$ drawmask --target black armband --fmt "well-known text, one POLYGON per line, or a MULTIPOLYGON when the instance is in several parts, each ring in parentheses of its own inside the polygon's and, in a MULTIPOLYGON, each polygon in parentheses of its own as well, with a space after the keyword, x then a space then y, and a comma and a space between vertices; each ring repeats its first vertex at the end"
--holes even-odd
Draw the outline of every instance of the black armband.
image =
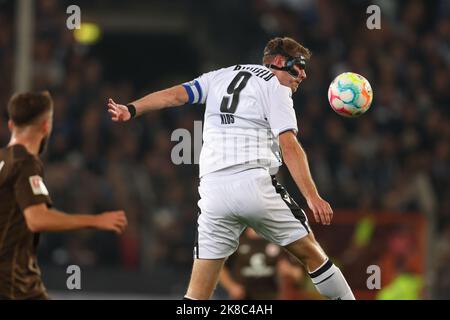
POLYGON ((129 112, 131 116, 130 120, 131 119, 133 118, 136 117, 136 107, 132 104, 128 104, 127 107, 129 112))

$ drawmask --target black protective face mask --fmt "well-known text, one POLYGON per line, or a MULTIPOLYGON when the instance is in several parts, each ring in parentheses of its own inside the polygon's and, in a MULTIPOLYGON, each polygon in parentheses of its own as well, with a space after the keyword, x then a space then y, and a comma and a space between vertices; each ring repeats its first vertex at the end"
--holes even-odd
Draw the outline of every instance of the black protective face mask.
POLYGON ((295 65, 297 65, 298 66, 300 70, 304 70, 306 65, 306 61, 303 56, 295 58, 291 57, 287 57, 288 59, 283 67, 279 67, 275 65, 271 64, 269 65, 265 65, 269 68, 271 68, 276 70, 285 71, 295 78, 299 77, 299 71, 295 69, 295 65))

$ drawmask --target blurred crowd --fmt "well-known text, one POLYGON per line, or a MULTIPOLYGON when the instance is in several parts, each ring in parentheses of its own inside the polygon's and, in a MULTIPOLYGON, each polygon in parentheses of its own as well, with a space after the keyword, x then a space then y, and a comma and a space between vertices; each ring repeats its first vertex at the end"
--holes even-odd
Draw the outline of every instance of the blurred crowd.
MULTIPOLYGON (((450 197, 450 123, 449 116, 450 94, 450 5, 448 1, 371 1, 381 6, 381 30, 367 30, 367 1, 345 1, 234 0, 217 2, 203 1, 188 2, 187 14, 191 18, 193 43, 203 42, 208 46, 196 48, 199 66, 196 74, 173 73, 180 82, 188 81, 209 69, 241 63, 260 63, 262 50, 268 39, 280 35, 289 35, 311 49, 313 56, 307 67, 307 79, 294 97, 299 127, 299 139, 307 151, 314 178, 322 195, 336 208, 353 208, 397 212, 401 215, 419 211, 433 222, 438 235, 435 270, 443 296, 450 291, 450 197), (335 76, 344 71, 358 72, 370 80, 374 93, 374 102, 368 113, 357 119, 342 119, 328 107, 327 96, 328 85, 335 76)), ((49 89, 55 99, 54 130, 46 157, 46 181, 56 207, 69 212, 98 212, 117 208, 126 210, 130 226, 121 238, 108 233, 87 231, 45 236, 41 244, 41 262, 62 264, 73 263, 83 266, 118 266, 130 270, 150 270, 167 266, 188 268, 191 263, 198 208, 197 203, 198 168, 193 165, 172 165, 170 154, 175 143, 169 139, 174 128, 186 128, 193 133, 194 120, 202 120, 202 106, 192 106, 150 114, 130 123, 116 124, 111 122, 106 111, 107 97, 126 103, 145 93, 177 84, 166 75, 148 73, 150 85, 143 91, 137 91, 132 79, 117 82, 105 76, 107 66, 102 63, 102 57, 94 54, 89 46, 78 44, 65 26, 67 16, 63 2, 52 0, 37 1, 37 14, 33 52, 33 89, 38 90, 49 89)), ((7 8, 0 12, 0 102, 3 110, 0 115, 0 141, 2 146, 9 142, 5 107, 12 90, 14 70, 14 14, 7 8)), ((119 50, 108 54, 123 55, 123 64, 127 63, 126 49, 117 44, 119 50)), ((299 198, 295 187, 283 170, 288 189, 299 198)), ((149 59, 150 52, 142 55, 142 59, 149 59)))

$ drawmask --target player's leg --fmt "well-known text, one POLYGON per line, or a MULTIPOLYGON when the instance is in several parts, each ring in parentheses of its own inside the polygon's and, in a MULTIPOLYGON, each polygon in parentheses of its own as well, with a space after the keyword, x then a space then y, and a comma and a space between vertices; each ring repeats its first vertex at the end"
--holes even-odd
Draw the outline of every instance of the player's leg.
POLYGON ((324 296, 330 299, 349 300, 355 300, 354 296, 348 284, 339 268, 334 265, 328 258, 313 236, 312 231, 306 236, 284 247, 287 250, 301 261, 306 266, 313 283, 319 292, 324 296))
POLYGON ((226 183, 220 180, 216 181, 202 180, 199 190, 201 199, 198 203, 201 212, 198 217, 197 239, 194 251, 194 260, 191 278, 185 298, 190 299, 209 299, 212 295, 217 284, 220 272, 223 266, 225 259, 233 253, 238 247, 240 235, 245 227, 230 210, 229 205, 230 199, 228 198, 237 192, 234 184, 230 182, 226 183))
POLYGON ((190 281, 187 292, 185 298, 199 300, 205 300, 210 299, 215 288, 218 282, 220 272, 224 264, 225 259, 224 258, 220 259, 194 259, 193 267, 190 281))
POLYGON ((324 251, 316 241, 312 231, 308 231, 310 232, 305 236, 284 247, 288 251, 304 264, 308 272, 312 272, 313 270, 317 270, 328 258, 324 251))
POLYGON ((285 248, 301 261, 307 268, 310 276, 318 291, 323 295, 331 299, 354 299, 353 295, 340 270, 330 261, 325 253, 315 239, 309 226, 306 214, 290 196, 283 186, 279 184, 275 177, 269 178, 267 177, 262 179, 259 183, 260 190, 264 196, 261 198, 264 209, 258 214, 259 218, 259 223, 252 226, 264 238, 285 248))

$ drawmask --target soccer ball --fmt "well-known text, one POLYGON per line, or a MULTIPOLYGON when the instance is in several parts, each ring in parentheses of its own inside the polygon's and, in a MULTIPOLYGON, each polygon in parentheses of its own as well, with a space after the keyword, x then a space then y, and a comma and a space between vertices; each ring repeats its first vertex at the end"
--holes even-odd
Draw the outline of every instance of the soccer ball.
POLYGON ((329 87, 328 94, 328 100, 333 110, 341 116, 350 117, 356 117, 361 115, 367 111, 372 103, 373 95, 370 83, 362 76, 358 74, 350 72, 346 72, 339 75, 333 80, 329 87))

